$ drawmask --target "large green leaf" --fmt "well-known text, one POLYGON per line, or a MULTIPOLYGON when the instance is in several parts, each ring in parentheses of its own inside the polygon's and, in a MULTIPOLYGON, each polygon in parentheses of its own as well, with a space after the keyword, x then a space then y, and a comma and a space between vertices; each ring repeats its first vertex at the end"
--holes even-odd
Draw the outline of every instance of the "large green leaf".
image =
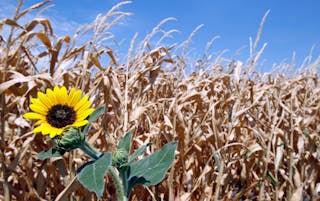
POLYGON ((147 144, 143 146, 138 149, 129 157, 128 162, 129 163, 131 163, 133 161, 139 156, 145 153, 147 147, 151 145, 153 143, 147 143, 147 144))
POLYGON ((135 185, 141 184, 145 186, 155 185, 163 180, 167 171, 171 166, 174 160, 174 153, 177 147, 178 143, 176 142, 172 142, 165 145, 159 150, 150 155, 143 159, 129 164, 130 169, 129 184, 128 188, 129 192, 135 185))
POLYGON ((92 122, 98 119, 98 117, 104 113, 105 111, 105 106, 102 106, 98 108, 88 117, 88 122, 89 122, 84 128, 82 132, 82 133, 87 134, 89 130, 91 122, 92 122))
POLYGON ((58 151, 58 150, 54 148, 50 148, 50 149, 45 150, 39 153, 38 153, 37 157, 42 160, 53 157, 61 157, 63 154, 58 151))
POLYGON ((110 152, 105 152, 97 160, 91 161, 87 163, 79 169, 78 174, 78 179, 83 186, 89 190, 95 192, 97 196, 97 197, 101 197, 103 193, 105 185, 104 178, 104 174, 105 176, 106 172, 110 166, 112 161, 112 153, 110 152))

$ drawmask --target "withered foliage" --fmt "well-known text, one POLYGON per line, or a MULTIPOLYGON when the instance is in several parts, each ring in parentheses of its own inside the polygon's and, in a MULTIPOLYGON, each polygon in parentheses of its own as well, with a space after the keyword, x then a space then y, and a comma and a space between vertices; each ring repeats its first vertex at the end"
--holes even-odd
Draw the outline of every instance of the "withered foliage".
MULTIPOLYGON (((92 29, 94 35, 93 39, 76 46, 75 37, 56 37, 48 19, 36 18, 24 24, 20 24, 20 18, 30 12, 45 6, 47 1, 21 11, 21 0, 14 17, 0 20, 1 132, 1 192, 0 199, 4 200, 4 188, 9 187, 10 200, 97 200, 94 194, 83 188, 75 179, 76 169, 90 159, 78 150, 66 154, 62 157, 43 161, 36 158, 37 153, 53 145, 48 137, 32 133, 33 124, 21 117, 28 109, 30 98, 37 96, 37 91, 58 85, 80 88, 90 96, 94 107, 105 105, 107 109, 104 115, 92 125, 88 140, 102 151, 112 151, 126 130, 134 130, 133 150, 148 142, 153 144, 147 154, 158 149, 168 142, 178 140, 179 144, 174 164, 164 181, 154 187, 148 188, 138 187, 132 192, 131 200, 309 200, 318 200, 320 191, 320 90, 318 72, 319 60, 310 63, 301 72, 290 76, 284 73, 270 74, 259 74, 252 70, 263 49, 252 56, 248 63, 244 65, 240 62, 224 62, 218 59, 213 61, 206 52, 203 60, 197 61, 198 69, 194 72, 188 71, 190 65, 186 51, 190 38, 183 44, 183 50, 180 55, 174 52, 175 45, 169 46, 152 45, 151 39, 154 35, 162 33, 161 41, 176 30, 162 31, 160 26, 170 19, 162 21, 138 46, 134 37, 126 59, 118 58, 111 48, 106 48, 101 41, 109 40, 113 37, 109 29, 123 17, 131 13, 120 12, 118 8, 130 2, 124 2, 115 6, 104 16, 99 16, 93 24, 79 30, 78 34, 92 29)), ((115 200, 115 191, 112 180, 106 175, 106 187, 102 200, 115 200)))

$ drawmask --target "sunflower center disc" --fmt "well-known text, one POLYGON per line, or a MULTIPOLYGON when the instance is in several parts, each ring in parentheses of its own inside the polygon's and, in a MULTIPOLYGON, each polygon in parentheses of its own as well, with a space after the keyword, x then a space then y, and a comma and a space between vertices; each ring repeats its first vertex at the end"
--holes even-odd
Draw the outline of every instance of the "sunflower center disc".
POLYGON ((55 115, 57 119, 65 119, 67 116, 68 114, 69 113, 64 110, 59 110, 57 111, 56 111, 55 115))
POLYGON ((74 123, 76 119, 76 114, 73 108, 69 107, 70 106, 64 105, 59 104, 54 106, 48 111, 48 112, 46 116, 48 123, 54 127, 58 128, 62 128, 68 125, 70 125, 74 123))

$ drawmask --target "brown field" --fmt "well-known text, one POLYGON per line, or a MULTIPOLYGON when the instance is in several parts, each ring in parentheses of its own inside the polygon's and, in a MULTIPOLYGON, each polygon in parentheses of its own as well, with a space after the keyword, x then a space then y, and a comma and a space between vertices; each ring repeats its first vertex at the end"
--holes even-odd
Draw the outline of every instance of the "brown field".
MULTIPOLYGON (((20 19, 30 12, 36 12, 47 6, 46 2, 22 11, 20 3, 14 16, 0 21, 0 48, 1 138, 1 147, 0 200, 5 200, 4 192, 10 190, 10 200, 91 200, 97 200, 96 196, 81 186, 75 178, 77 168, 90 159, 77 149, 61 157, 43 161, 36 158, 37 153, 52 146, 50 137, 32 133, 33 123, 22 118, 23 113, 27 112, 30 98, 37 96, 37 92, 56 85, 79 88, 91 97, 94 107, 105 105, 107 109, 104 115, 94 122, 87 139, 102 151, 112 151, 126 131, 134 130, 133 150, 148 142, 153 144, 147 154, 162 147, 165 143, 178 140, 179 144, 174 165, 168 172, 165 180, 156 186, 147 188, 141 187, 135 188, 131 195, 131 200, 268 200, 315 201, 320 199, 320 95, 319 72, 320 60, 308 61, 297 73, 293 73, 289 64, 274 72, 264 74, 253 71, 264 48, 256 49, 261 32, 259 31, 252 49, 253 53, 244 64, 234 60, 222 60, 220 56, 212 59, 209 53, 205 51, 197 67, 188 62, 187 48, 194 33, 182 44, 163 46, 153 44, 152 39, 155 34, 161 33, 163 38, 169 36, 171 31, 160 32, 166 19, 140 42, 133 38, 126 58, 118 58, 112 48, 107 48, 99 43, 109 35, 109 29, 129 14, 118 10, 125 2, 117 5, 90 25, 79 30, 79 37, 87 29, 94 35, 93 39, 78 44, 75 37, 70 36, 56 37, 49 19, 37 18, 20 25, 20 19), (181 51, 173 51, 180 45, 181 51)), ((106 188, 102 200, 114 200, 115 191, 112 180, 106 175, 106 188)))

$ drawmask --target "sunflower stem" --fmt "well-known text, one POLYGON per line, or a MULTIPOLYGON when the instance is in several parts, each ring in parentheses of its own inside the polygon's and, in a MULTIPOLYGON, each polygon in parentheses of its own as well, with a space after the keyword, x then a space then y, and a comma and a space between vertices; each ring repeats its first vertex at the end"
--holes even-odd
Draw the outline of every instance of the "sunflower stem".
POLYGON ((108 170, 115 184, 117 193, 117 200, 120 201, 126 201, 128 200, 126 196, 126 192, 124 190, 124 183, 122 183, 114 167, 110 167, 109 170, 108 170))
POLYGON ((81 150, 92 158, 96 160, 103 154, 94 147, 94 146, 89 143, 85 141, 78 147, 81 149, 81 150))

